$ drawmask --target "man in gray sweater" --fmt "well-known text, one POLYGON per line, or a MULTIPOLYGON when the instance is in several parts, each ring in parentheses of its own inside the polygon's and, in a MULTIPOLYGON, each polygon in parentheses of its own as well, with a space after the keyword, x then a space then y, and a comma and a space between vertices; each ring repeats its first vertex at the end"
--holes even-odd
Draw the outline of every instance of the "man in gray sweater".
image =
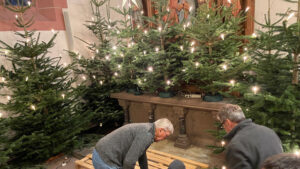
POLYGON ((226 148, 225 161, 226 159, 226 167, 229 169, 261 169, 261 166, 264 160, 270 156, 277 154, 282 153, 282 147, 280 139, 274 131, 264 126, 258 125, 252 122, 251 119, 245 119, 245 116, 241 108, 237 105, 227 104, 218 112, 218 117, 222 124, 227 134, 224 138, 229 142, 226 148))
POLYGON ((95 169, 134 169, 136 161, 138 161, 141 169, 148 169, 148 165, 147 160, 146 151, 151 144, 155 141, 159 141, 163 140, 171 134, 173 134, 174 129, 172 123, 168 119, 164 118, 158 120, 153 123, 134 123, 125 125, 117 129, 99 140, 96 145, 93 155, 92 159, 95 169))

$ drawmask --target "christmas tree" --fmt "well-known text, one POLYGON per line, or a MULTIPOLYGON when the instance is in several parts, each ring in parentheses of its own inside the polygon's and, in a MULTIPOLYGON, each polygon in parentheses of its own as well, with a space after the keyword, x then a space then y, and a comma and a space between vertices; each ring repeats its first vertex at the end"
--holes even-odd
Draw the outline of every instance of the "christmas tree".
MULTIPOLYGON (((299 13, 298 13, 296 22, 291 23, 290 19, 295 15, 295 11, 289 10, 277 21, 272 21, 270 15, 270 9, 269 7, 268 15, 265 20, 265 24, 259 23, 263 30, 257 31, 257 38, 256 36, 249 42, 253 48, 250 53, 252 60, 252 73, 247 75, 248 81, 242 81, 239 89, 244 96, 238 100, 243 107, 248 117, 252 118, 255 122, 269 127, 275 130, 282 140, 285 150, 291 151, 300 146, 300 125, 298 121, 300 118, 300 113, 299 100, 300 102, 299 91, 298 76, 299 63, 298 59, 300 50, 300 20, 299 13)), ((292 1, 298 3, 298 11, 300 6, 300 1, 292 1)))
POLYGON ((241 25, 244 20, 243 14, 244 10, 234 16, 234 7, 231 3, 228 7, 224 5, 218 6, 213 2, 200 5, 196 14, 192 19, 191 26, 184 27, 185 30, 189 38, 189 45, 183 47, 188 49, 190 52, 188 60, 183 62, 184 68, 182 74, 182 78, 190 85, 198 85, 201 91, 207 94, 215 94, 224 90, 229 86, 234 85, 236 81, 243 78, 239 72, 245 71, 248 65, 243 62, 246 62, 247 51, 241 48, 244 46, 243 42, 242 29, 241 25))
POLYGON ((7 102, 0 104, 1 109, 7 111, 10 115, 6 124, 10 129, 7 147, 0 147, 2 153, 7 153, 9 158, 8 161, 10 165, 16 165, 21 163, 23 169, 25 163, 37 163, 47 159, 59 153, 70 151, 77 144, 76 137, 86 127, 89 119, 87 114, 80 114, 76 112, 81 105, 71 86, 75 79, 72 78, 70 70, 73 65, 63 66, 60 64, 61 57, 47 57, 48 51, 53 46, 55 38, 57 34, 56 32, 48 42, 40 42, 40 34, 36 35, 34 31, 30 31, 29 28, 34 22, 33 17, 29 17, 25 12, 33 5, 28 0, 28 5, 10 6, 6 8, 16 13, 16 26, 24 30, 14 33, 20 38, 14 45, 10 45, 4 41, 0 41, 1 48, 5 50, 5 58, 11 62, 12 67, 7 67, 10 65, 1 65, 1 69, 0 76, 6 79, 0 84, 8 89, 11 93, 0 95, 7 98, 7 102))
POLYGON ((114 70, 116 64, 112 61, 113 57, 113 53, 115 50, 112 46, 110 41, 111 33, 111 29, 117 22, 110 22, 109 15, 109 11, 107 18, 101 15, 100 8, 106 4, 106 9, 109 9, 107 4, 106 3, 108 1, 103 1, 91 0, 91 6, 94 16, 91 21, 88 21, 86 25, 88 29, 92 31, 95 36, 99 41, 97 44, 92 44, 88 43, 83 40, 82 41, 86 43, 88 47, 93 53, 91 58, 83 57, 79 53, 70 52, 70 54, 73 58, 74 63, 78 67, 74 68, 75 74, 79 76, 82 82, 77 88, 76 90, 81 96, 85 103, 82 108, 82 113, 86 113, 91 115, 92 119, 92 125, 99 123, 101 127, 104 124, 109 121, 120 121, 123 113, 121 108, 118 104, 117 100, 110 98, 110 93, 118 90, 123 87, 115 82, 116 74, 114 70))

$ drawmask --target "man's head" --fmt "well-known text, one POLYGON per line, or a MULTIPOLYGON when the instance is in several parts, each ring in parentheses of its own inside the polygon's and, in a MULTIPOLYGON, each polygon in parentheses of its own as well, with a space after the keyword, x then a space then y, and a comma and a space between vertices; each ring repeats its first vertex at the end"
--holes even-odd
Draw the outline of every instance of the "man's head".
POLYGON ((174 129, 172 124, 168 119, 164 118, 160 119, 158 119, 158 120, 154 122, 155 128, 155 136, 154 140, 157 141, 155 142, 163 140, 170 135, 173 134, 174 129))
POLYGON ((262 166, 262 169, 300 169, 300 156, 294 155, 296 154, 286 153, 282 153, 280 154, 274 155, 270 157, 265 160, 262 166))
POLYGON ((245 120, 245 116, 241 108, 237 105, 230 104, 226 104, 226 105, 222 107, 218 113, 217 118, 219 119, 223 126, 226 132, 228 133, 240 122, 244 120, 245 120))

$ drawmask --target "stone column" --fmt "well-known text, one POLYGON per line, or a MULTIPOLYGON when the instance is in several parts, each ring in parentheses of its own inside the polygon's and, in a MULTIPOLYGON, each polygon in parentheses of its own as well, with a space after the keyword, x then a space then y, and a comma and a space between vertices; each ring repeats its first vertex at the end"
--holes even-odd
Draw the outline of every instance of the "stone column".
POLYGON ((188 112, 188 109, 183 107, 173 107, 173 112, 179 116, 179 134, 175 142, 175 144, 174 146, 186 149, 190 144, 190 141, 188 137, 187 138, 186 130, 186 126, 185 119, 188 112))
POLYGON ((129 111, 130 105, 130 101, 126 100, 118 99, 119 105, 123 108, 124 112, 124 124, 122 125, 125 125, 129 123, 130 123, 130 115, 129 111))
POLYGON ((155 120, 155 114, 156 104, 148 103, 143 103, 144 108, 148 114, 148 119, 150 123, 153 123, 155 120))

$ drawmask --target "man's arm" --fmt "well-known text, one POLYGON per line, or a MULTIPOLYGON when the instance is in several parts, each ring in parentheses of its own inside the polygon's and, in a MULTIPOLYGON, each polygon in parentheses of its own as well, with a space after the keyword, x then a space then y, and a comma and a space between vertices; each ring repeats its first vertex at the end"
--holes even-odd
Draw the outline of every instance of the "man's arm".
POLYGON ((148 169, 148 165, 146 152, 146 150, 142 156, 140 156, 140 157, 138 161, 139 161, 139 165, 141 169, 148 169))
POLYGON ((241 145, 229 145, 231 146, 227 148, 226 158, 226 162, 227 168, 232 169, 252 169, 251 163, 249 157, 245 154, 247 153, 243 146, 241 145))
MULTIPOLYGON (((134 169, 134 167, 137 161, 139 160, 139 164, 141 165, 140 169, 148 169, 148 167, 147 163, 141 164, 140 161, 140 157, 142 157, 145 153, 146 149, 149 147, 152 142, 150 137, 144 135, 140 136, 136 136, 129 149, 123 162, 123 169, 134 169)), ((143 157, 145 161, 147 161, 147 157, 146 155, 143 157)))

